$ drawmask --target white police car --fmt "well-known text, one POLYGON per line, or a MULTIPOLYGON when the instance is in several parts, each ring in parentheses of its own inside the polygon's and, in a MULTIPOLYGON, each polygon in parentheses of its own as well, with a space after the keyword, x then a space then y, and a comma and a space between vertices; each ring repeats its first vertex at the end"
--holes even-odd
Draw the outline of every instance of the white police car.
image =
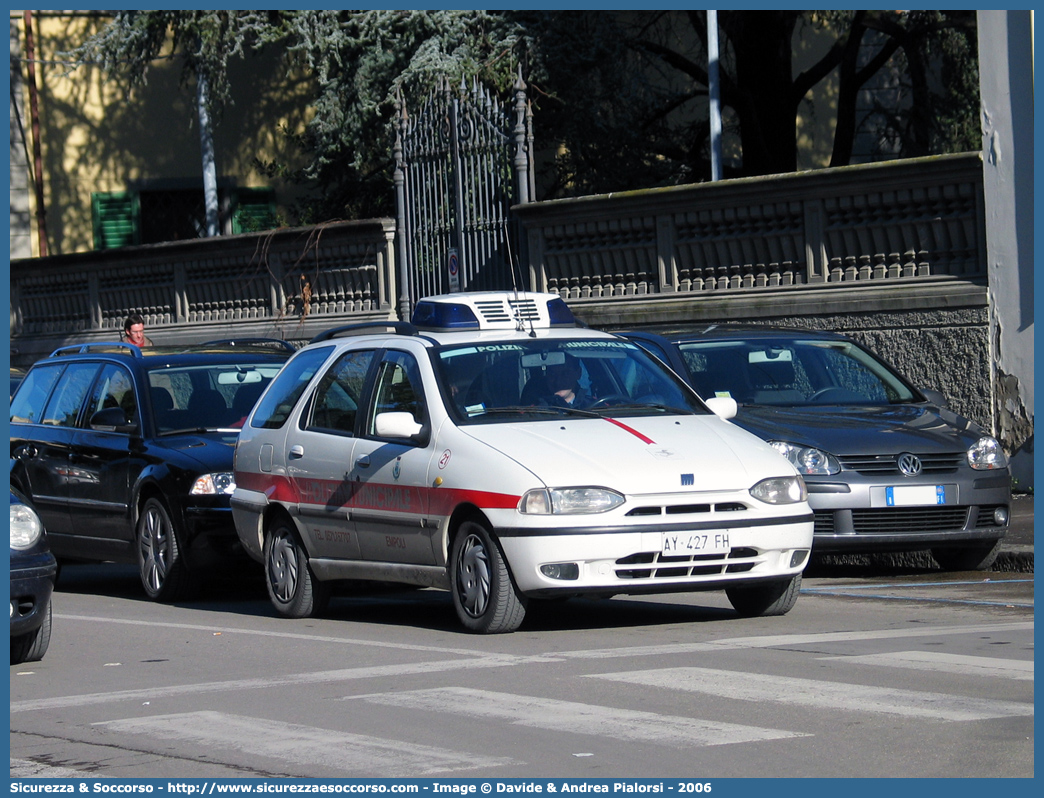
MULTIPOLYGON (((812 542, 812 520, 804 483, 792 465, 764 442, 715 414, 672 372, 631 342, 578 325, 563 300, 551 294, 490 292, 421 299, 411 322, 353 326, 327 331, 289 360, 254 408, 238 439, 232 507, 239 537, 252 556, 263 563, 269 594, 279 614, 300 618, 322 612, 336 581, 371 580, 450 589, 458 616, 468 629, 488 633, 514 631, 521 623, 530 599, 577 595, 633 594, 722 589, 742 615, 783 614, 794 605, 812 542)), ((734 401, 710 400, 725 418, 736 412, 734 401)))

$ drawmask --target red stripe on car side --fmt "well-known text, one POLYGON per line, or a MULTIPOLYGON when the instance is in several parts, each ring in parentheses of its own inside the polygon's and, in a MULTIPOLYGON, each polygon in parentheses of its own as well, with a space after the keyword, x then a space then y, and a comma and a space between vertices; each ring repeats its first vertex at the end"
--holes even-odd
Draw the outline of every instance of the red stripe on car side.
POLYGON ((399 485, 392 483, 350 482, 308 478, 294 482, 281 475, 242 472, 236 474, 236 484, 245 489, 264 493, 272 501, 350 508, 410 512, 425 512, 435 515, 449 515, 456 506, 469 502, 482 509, 514 509, 517 505, 521 496, 466 489, 399 485), (425 501, 429 504, 426 510, 421 509, 425 501))
POLYGON ((270 500, 293 503, 297 503, 298 499, 297 493, 289 479, 282 476, 262 473, 242 472, 236 472, 235 477, 236 485, 245 489, 264 493, 270 500))

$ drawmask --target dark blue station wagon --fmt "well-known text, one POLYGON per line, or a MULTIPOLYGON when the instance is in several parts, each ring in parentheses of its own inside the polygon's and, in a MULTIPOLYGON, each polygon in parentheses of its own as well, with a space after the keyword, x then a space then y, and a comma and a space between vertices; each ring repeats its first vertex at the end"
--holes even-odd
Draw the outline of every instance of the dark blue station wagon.
POLYGON ((111 561, 137 563, 146 593, 154 600, 169 601, 188 597, 195 591, 205 570, 241 552, 230 509, 234 450, 239 430, 258 397, 294 349, 288 344, 235 346, 224 342, 187 348, 137 348, 123 343, 65 346, 33 365, 10 402, 11 483, 31 499, 42 519, 57 562, 111 561))

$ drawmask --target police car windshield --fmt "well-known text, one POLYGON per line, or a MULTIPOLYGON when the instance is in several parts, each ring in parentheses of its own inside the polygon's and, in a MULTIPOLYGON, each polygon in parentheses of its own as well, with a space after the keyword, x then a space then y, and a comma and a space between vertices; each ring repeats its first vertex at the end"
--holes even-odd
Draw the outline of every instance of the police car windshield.
POLYGON ((439 347, 434 353, 436 370, 447 405, 460 423, 488 423, 525 420, 541 420, 568 415, 582 416, 601 415, 626 416, 676 414, 706 414, 710 412, 688 387, 660 363, 629 341, 603 338, 488 342, 439 347))

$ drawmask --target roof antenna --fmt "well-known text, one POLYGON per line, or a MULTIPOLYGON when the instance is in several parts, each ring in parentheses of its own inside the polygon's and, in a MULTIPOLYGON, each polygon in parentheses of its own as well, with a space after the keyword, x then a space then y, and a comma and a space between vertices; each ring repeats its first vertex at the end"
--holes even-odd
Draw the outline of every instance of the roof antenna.
MULTIPOLYGON (((505 224, 504 239, 508 256, 509 271, 515 296, 515 304, 514 313, 516 325, 516 332, 525 332, 525 320, 522 315, 521 308, 519 284, 522 280, 521 266, 515 257, 511 244, 511 238, 505 224), (516 267, 518 271, 516 280, 516 267)), ((529 337, 537 338, 533 323, 532 314, 529 318, 529 337)))

